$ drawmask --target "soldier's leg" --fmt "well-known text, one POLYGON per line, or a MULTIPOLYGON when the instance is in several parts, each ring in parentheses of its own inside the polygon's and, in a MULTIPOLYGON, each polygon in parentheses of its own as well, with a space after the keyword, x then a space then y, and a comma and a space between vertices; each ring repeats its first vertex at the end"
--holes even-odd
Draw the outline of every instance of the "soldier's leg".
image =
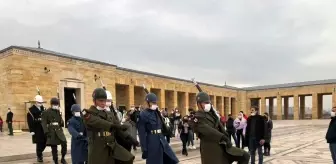
POLYGON ((66 164, 67 162, 65 160, 65 156, 67 153, 67 142, 62 142, 61 145, 61 153, 62 157, 61 162, 62 164, 66 164))
POLYGON ((58 164, 58 154, 57 145, 52 145, 51 147, 53 160, 55 163, 56 164, 58 164))
POLYGON ((45 147, 45 143, 36 143, 36 154, 39 162, 42 162, 43 160, 43 152, 46 146, 45 147))

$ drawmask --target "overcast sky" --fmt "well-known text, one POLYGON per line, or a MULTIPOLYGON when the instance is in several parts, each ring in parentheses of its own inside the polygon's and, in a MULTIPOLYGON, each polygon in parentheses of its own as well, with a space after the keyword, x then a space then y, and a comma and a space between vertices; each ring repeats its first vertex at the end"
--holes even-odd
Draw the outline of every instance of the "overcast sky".
POLYGON ((84 0, 0 0, 0 45, 1 49, 11 45, 29 46, 37 47, 37 40, 41 40, 42 48, 107 62, 123 67, 188 79, 194 77, 200 81, 222 85, 226 82, 233 86, 250 86, 336 78, 334 71, 336 67, 336 19, 335 0, 244 0, 238 1, 228 0, 84 0))

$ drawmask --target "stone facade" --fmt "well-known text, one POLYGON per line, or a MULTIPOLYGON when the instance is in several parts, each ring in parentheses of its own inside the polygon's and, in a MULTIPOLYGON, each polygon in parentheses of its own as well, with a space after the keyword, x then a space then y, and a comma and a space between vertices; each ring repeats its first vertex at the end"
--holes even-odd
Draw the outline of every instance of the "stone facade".
MULTIPOLYGON (((118 67, 111 64, 90 62, 86 60, 64 56, 59 56, 41 51, 32 51, 28 49, 17 47, 10 47, 0 52, 0 69, 1 73, 0 86, 0 116, 4 119, 9 106, 14 113, 14 120, 21 121, 20 125, 14 124, 22 128, 26 128, 26 117, 27 109, 31 104, 26 102, 32 101, 36 93, 36 86, 38 86, 45 101, 47 107, 51 98, 56 96, 59 89, 61 104, 63 108, 65 104, 64 88, 75 88, 76 92, 77 102, 84 108, 88 108, 92 103, 92 92, 95 88, 101 87, 101 80, 113 95, 113 100, 117 106, 125 106, 127 110, 132 105, 136 106, 140 105, 147 106, 144 100, 145 94, 141 85, 145 84, 147 88, 158 96, 160 108, 167 108, 171 110, 178 107, 182 114, 187 114, 188 108, 196 108, 196 104, 195 97, 198 92, 195 86, 190 81, 169 77, 162 76, 118 67)), ((313 98, 313 107, 312 118, 315 119, 321 118, 322 103, 322 95, 329 94, 333 96, 333 106, 336 106, 336 101, 335 84, 315 85, 296 87, 256 90, 248 90, 231 87, 218 86, 209 84, 201 84, 202 89, 210 95, 213 104, 220 113, 226 115, 231 113, 235 116, 240 111, 249 112, 249 108, 257 102, 261 112, 266 111, 266 99, 270 99, 272 107, 270 113, 277 113, 275 119, 283 119, 282 110, 288 113, 288 97, 294 97, 294 119, 300 119, 304 114, 300 100, 304 100, 304 96, 311 95, 313 98), (273 99, 278 100, 274 104, 280 108, 273 108, 273 99), (281 104, 284 100, 284 106, 281 104)))

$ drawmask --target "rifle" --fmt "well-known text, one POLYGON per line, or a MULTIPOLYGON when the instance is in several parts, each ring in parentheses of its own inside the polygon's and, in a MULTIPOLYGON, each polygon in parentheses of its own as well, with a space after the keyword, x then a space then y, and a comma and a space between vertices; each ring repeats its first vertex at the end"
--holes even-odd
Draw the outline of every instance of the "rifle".
MULTIPOLYGON (((156 110, 157 115, 158 114, 160 121, 161 119, 162 127, 162 133, 165 134, 169 134, 169 130, 168 129, 170 128, 167 127, 163 118, 160 111, 157 109, 156 110)), ((147 88, 146 88, 144 84, 143 83, 143 88, 146 94, 149 94, 150 93, 147 88)))
POLYGON ((73 93, 73 97, 75 102, 75 104, 77 104, 77 100, 75 94, 76 93, 73 93))
POLYGON ((107 90, 101 78, 100 81, 103 89, 106 90, 107 90))
MULTIPOLYGON (((198 90, 199 92, 203 92, 199 85, 195 80, 196 79, 192 78, 192 81, 198 90)), ((213 107, 213 104, 211 103, 210 102, 211 106, 210 112, 216 116, 217 116, 217 117, 219 120, 218 116, 215 111, 213 107)))
POLYGON ((61 108, 60 103, 60 99, 59 88, 57 88, 57 97, 59 101, 59 110, 58 110, 60 114, 61 119, 62 118, 61 125, 63 128, 64 124, 62 114, 61 110, 60 112, 60 106, 61 108))

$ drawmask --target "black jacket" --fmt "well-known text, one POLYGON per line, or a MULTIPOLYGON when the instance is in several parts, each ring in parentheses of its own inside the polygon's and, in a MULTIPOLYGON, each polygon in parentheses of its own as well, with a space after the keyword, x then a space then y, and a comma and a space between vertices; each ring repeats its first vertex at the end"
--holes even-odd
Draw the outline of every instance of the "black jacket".
POLYGON ((43 111, 45 111, 44 107, 42 105, 39 110, 34 104, 33 106, 29 108, 29 110, 27 114, 27 120, 30 132, 34 132, 36 134, 32 136, 32 139, 33 143, 45 143, 46 141, 46 139, 41 122, 42 120, 41 116, 43 111))
POLYGON ((332 117, 327 131, 326 136, 327 143, 336 143, 336 117, 332 117))
POLYGON ((234 123, 234 119, 230 117, 230 119, 229 117, 226 123, 226 128, 227 132, 231 132, 231 133, 235 132, 234 123))
POLYGON ((266 126, 266 122, 263 116, 259 115, 254 115, 256 116, 252 116, 248 117, 247 122, 246 132, 245 136, 246 140, 246 143, 248 143, 249 139, 251 136, 251 129, 254 128, 255 128, 255 136, 254 136, 258 142, 259 141, 263 139, 265 140, 265 139, 267 132, 266 126), (253 127, 251 126, 252 120, 256 120, 255 127, 253 127))
POLYGON ((12 123, 13 119, 13 113, 11 111, 7 113, 6 122, 7 123, 12 123))

